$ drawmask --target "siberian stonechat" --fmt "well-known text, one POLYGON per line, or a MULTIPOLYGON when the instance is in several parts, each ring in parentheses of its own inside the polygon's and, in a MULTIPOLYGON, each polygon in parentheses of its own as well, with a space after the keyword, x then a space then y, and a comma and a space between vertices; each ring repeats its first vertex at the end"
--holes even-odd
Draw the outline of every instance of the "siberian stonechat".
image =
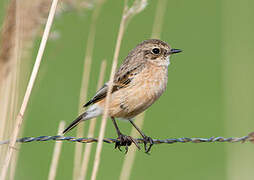
MULTIPOLYGON (((173 49, 166 43, 157 39, 152 39, 144 41, 135 47, 127 56, 114 77, 113 86, 109 108, 109 113, 117 132, 119 141, 116 145, 116 147, 126 146, 126 148, 133 142, 139 149, 140 147, 134 138, 122 134, 119 129, 114 118, 120 118, 128 120, 138 131, 144 139, 145 151, 149 152, 153 144, 153 140, 142 132, 134 123, 132 119, 153 104, 162 94, 166 89, 168 78, 168 67, 170 64, 170 55, 181 52, 179 49, 173 49), (150 142, 150 146, 147 148, 146 144, 150 142)), ((108 89, 108 83, 105 83, 101 89, 97 91, 94 97, 83 106, 86 107, 91 106, 69 125, 63 132, 64 134, 76 126, 82 121, 88 120, 101 115, 104 111, 105 103, 105 99, 108 89)))

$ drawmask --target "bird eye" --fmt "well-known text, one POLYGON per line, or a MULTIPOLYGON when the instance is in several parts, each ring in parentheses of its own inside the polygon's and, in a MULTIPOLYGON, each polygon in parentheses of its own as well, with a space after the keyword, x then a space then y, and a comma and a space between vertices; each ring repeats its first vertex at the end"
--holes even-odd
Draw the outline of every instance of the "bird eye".
POLYGON ((152 52, 155 54, 159 54, 160 53, 160 49, 159 48, 156 48, 152 49, 152 52))

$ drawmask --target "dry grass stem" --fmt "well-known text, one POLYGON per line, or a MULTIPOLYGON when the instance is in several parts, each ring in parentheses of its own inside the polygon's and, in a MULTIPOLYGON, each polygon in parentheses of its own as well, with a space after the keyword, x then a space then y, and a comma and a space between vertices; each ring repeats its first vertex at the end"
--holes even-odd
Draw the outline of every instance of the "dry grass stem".
MULTIPOLYGON (((153 27, 151 38, 160 38, 161 31, 163 23, 164 16, 166 11, 167 0, 160 0, 157 5, 153 27)), ((120 175, 120 179, 123 180, 127 180, 130 178, 130 174, 132 169, 135 157, 136 152, 136 148, 132 146, 128 154, 125 158, 120 175)), ((145 113, 144 111, 143 113, 136 118, 136 123, 140 129, 142 129, 145 113)), ((134 137, 138 135, 136 129, 133 126, 132 130, 131 135, 132 136, 134 137)))
MULTIPOLYGON (((19 98, 23 90, 20 85, 20 81, 19 77, 24 78, 26 70, 23 70, 23 75, 20 75, 20 69, 21 63, 27 63, 27 55, 31 52, 27 51, 32 45, 36 36, 37 35, 42 24, 45 24, 47 15, 50 7, 51 1, 48 0, 48 4, 42 1, 29 2, 29 0, 25 0, 21 1, 16 1, 16 9, 15 14, 16 18, 15 27, 15 41, 13 49, 13 53, 15 58, 13 58, 12 66, 10 66, 9 74, 12 76, 11 89, 12 87, 10 98, 9 100, 10 106, 8 110, 9 117, 7 117, 8 122, 7 126, 10 128, 5 128, 5 134, 9 136, 12 132, 13 128, 14 128, 15 118, 18 112, 19 98), (42 12, 42 5, 45 10, 42 12), (21 60, 24 59, 24 61, 21 60)), ((10 174, 9 178, 10 180, 14 179, 17 161, 18 159, 19 151, 13 151, 10 167, 10 174)), ((22 128, 21 128, 18 135, 22 135, 22 128)), ((19 148, 20 145, 16 145, 15 148, 19 148)), ((10 25, 14 22, 9 22, 10 25)))
POLYGON ((0 51, 0 91, 3 91, 4 86, 5 87, 4 83, 4 79, 9 75, 12 63, 13 57, 13 52, 15 44, 16 22, 16 0, 11 0, 5 17, 1 32, 1 37, 0 42, 1 46, 0 51))
POLYGON ((93 5, 98 1, 92 0, 62 0, 60 4, 58 5, 61 7, 59 7, 61 11, 67 11, 76 10, 78 11, 84 9, 91 9, 95 6, 93 5))
MULTIPOLYGON (((2 34, 1 50, 0 55, 0 64, 2 65, 0 69, 1 78, 0 86, 4 87, 0 93, 1 99, 3 100, 1 104, 2 104, 1 113, 0 117, 1 121, 0 140, 4 136, 9 138, 14 125, 14 117, 17 110, 18 90, 17 82, 17 78, 19 71, 19 62, 20 58, 19 53, 20 49, 20 22, 21 24, 20 17, 20 11, 22 10, 20 6, 21 3, 18 1, 11 1, 7 13, 4 23, 2 34)), ((12 161, 12 164, 10 173, 10 180, 14 176, 16 163, 15 161, 17 156, 17 152, 15 152, 15 157, 12 161)), ((1 156, 4 157, 8 151, 8 147, 7 149, 1 150, 1 156)), ((4 162, 1 162, 1 167, 4 162)))
MULTIPOLYGON (((125 157, 125 159, 122 168, 119 180, 126 180, 130 179, 130 176, 134 161, 137 148, 135 148, 137 147, 132 145, 129 149, 128 153, 125 157)), ((145 113, 141 113, 136 119, 136 124, 138 127, 142 127, 143 126, 144 118, 145 113)), ((135 138, 139 135, 136 129, 134 128, 132 128, 131 135, 129 135, 135 138)))
POLYGON ((4 140, 2 139, 7 138, 3 136, 6 135, 4 132, 6 128, 5 129, 6 125, 7 120, 6 122, 6 120, 8 116, 8 111, 9 101, 8 101, 11 94, 11 89, 12 77, 10 76, 8 76, 6 80, 5 78, 5 82, 6 86, 2 89, 2 94, 0 95, 2 95, 0 107, 1 116, 0 121, 1 119, 0 124, 0 140, 4 140))
MULTIPOLYGON (((9 6, 3 25, 1 33, 0 63, 0 87, 8 88, 6 87, 11 86, 11 94, 7 96, 9 99, 1 103, 4 107, 5 106, 10 103, 10 109, 8 109, 9 117, 2 118, 7 112, 2 112, 3 108, 1 108, 0 118, 2 123, 9 118, 8 122, 13 123, 14 119, 12 116, 16 117, 17 111, 18 98, 20 93, 20 89, 18 90, 19 85, 17 77, 19 75, 21 59, 25 51, 32 43, 36 34, 37 34, 39 28, 46 20, 46 16, 48 13, 51 2, 51 0, 39 1, 32 2, 28 0, 19 1, 11 0, 9 6), (12 75, 12 82, 6 79, 10 76, 8 75, 12 75)), ((6 95, 3 89, 0 96, 2 97, 6 95)), ((2 128, 6 126, 1 126, 2 128)), ((11 127, 12 125, 8 125, 11 127)))
MULTIPOLYGON (((6 131, 8 126, 7 122, 8 113, 9 101, 9 97, 11 93, 11 82, 12 76, 8 76, 6 80, 5 78, 6 85, 3 89, 2 94, 2 102, 4 102, 0 104, 1 109, 0 110, 1 114, 0 125, 1 123, 0 130, 0 140, 2 140, 8 138, 6 131)), ((7 150, 7 146, 0 148, 0 157, 4 157, 7 150)), ((4 166, 3 165, 3 158, 1 158, 0 163, 0 167, 4 166)))
POLYGON ((126 8, 125 12, 123 16, 123 18, 124 18, 126 22, 125 21, 126 26, 125 24, 126 27, 133 16, 134 17, 137 14, 144 10, 147 5, 147 0, 135 0, 130 8, 129 8, 127 4, 128 4, 128 2, 125 4, 126 8))
MULTIPOLYGON (((57 168, 60 155, 61 152, 62 142, 56 142, 54 148, 53 157, 52 155, 52 160, 49 173, 48 180, 54 180, 56 176, 57 168)), ((65 122, 63 121, 62 120, 59 124, 58 131, 58 135, 60 135, 64 129, 65 125, 65 122)))
POLYGON ((152 33, 151 37, 154 38, 158 38, 159 40, 160 36, 162 27, 165 13, 166 12, 167 4, 168 1, 166 0, 162 0, 158 1, 158 2, 156 10, 155 17, 153 25, 152 33))
MULTIPOLYGON (((1 33, 0 63, 0 89, 3 87, 7 88, 8 86, 12 86, 10 92, 12 92, 4 102, 2 101, 3 107, 10 103, 10 107, 4 112, 3 112, 1 107, 0 120, 3 123, 8 120, 7 127, 12 127, 18 110, 17 108, 19 95, 20 93, 18 75, 19 77, 21 58, 21 54, 23 55, 28 46, 32 44, 37 31, 42 23, 41 22, 42 17, 46 17, 42 7, 46 3, 43 1, 36 1, 32 3, 28 0, 19 1, 11 0, 6 15, 1 33), (8 81, 9 76, 12 76, 12 82, 8 81), (5 113, 9 113, 9 117, 5 117, 5 113)), ((2 99, 6 94, 2 88, 0 95, 2 99)), ((45 9, 49 9, 49 6, 45 8, 45 9)), ((2 129, 6 126, 1 126, 2 129)), ((7 132, 3 133, 7 135, 7 132)), ((50 2, 49 5, 52 3, 48 0, 50 2)))
POLYGON ((108 114, 108 109, 111 96, 112 87, 113 83, 113 78, 115 74, 121 45, 122 40, 126 24, 130 19, 132 17, 136 14, 143 10, 146 4, 146 1, 142 0, 137 0, 132 4, 135 5, 130 8, 127 7, 128 0, 125 0, 124 8, 122 17, 119 29, 116 45, 113 60, 111 71, 110 78, 108 85, 108 90, 106 98, 105 107, 105 108, 102 119, 98 141, 94 162, 93 170, 92 171, 92 175, 91 179, 94 180, 96 179, 96 176, 98 171, 100 160, 100 156, 102 149, 103 140, 105 132, 106 125, 108 114), (139 2, 145 2, 144 5, 141 3, 136 3, 139 2), (139 5, 140 7, 136 6, 139 5))
MULTIPOLYGON (((13 129, 15 125, 15 117, 17 116, 18 110, 18 102, 20 93, 19 82, 20 69, 21 61, 21 52, 23 48, 22 46, 23 42, 21 38, 23 33, 21 28, 23 24, 24 20, 22 22, 21 15, 24 10, 20 1, 16 1, 16 24, 14 54, 14 61, 12 73, 12 78, 13 76, 12 83, 12 93, 10 99, 9 116, 11 117, 7 118, 9 123, 9 129, 8 136, 11 134, 13 129)), ((19 151, 14 151, 12 156, 10 168, 10 180, 14 179, 15 175, 17 161, 19 153, 19 151)), ((21 134, 23 129, 19 129, 19 134, 21 134)), ((18 148, 21 146, 19 145, 16 147, 18 148)))
MULTIPOLYGON (((10 167, 10 172, 9 175, 10 173, 9 180, 14 180, 16 171, 17 162, 19 155, 19 151, 14 151, 14 153, 13 153, 11 162, 10 167)), ((18 150, 20 146, 18 146, 17 148, 18 150)))
POLYGON ((13 64, 10 60, 15 49, 16 43, 17 43, 15 34, 18 28, 19 32, 19 41, 18 46, 21 42, 27 46, 32 44, 34 37, 38 34, 38 30, 42 24, 45 24, 51 2, 51 0, 38 1, 32 2, 29 0, 23 0, 22 3, 17 3, 21 1, 11 0, 9 6, 4 22, 3 27, 1 34, 2 36, 1 40, 0 59, 0 74, 1 74, 0 78, 5 77, 12 71, 13 64), (18 17, 19 21, 16 23, 15 17, 18 17), (18 5, 20 10, 18 12, 17 9, 16 4, 18 5), (20 14, 17 16, 16 14, 20 14))
MULTIPOLYGON (((21 21, 20 29, 23 31, 20 34, 20 43, 21 41, 24 45, 25 50, 30 47, 34 41, 35 37, 39 34, 41 28, 46 22, 49 10, 53 0, 40 0, 38 1, 22 0, 22 3, 19 4, 21 10, 19 14, 19 18, 21 21)), ((0 42, 1 46, 0 51, 0 86, 2 88, 3 80, 12 70, 13 64, 11 60, 10 62, 13 52, 15 44, 16 46, 15 39, 16 23, 15 19, 16 15, 16 2, 21 2, 16 0, 10 0, 9 6, 4 21, 1 32, 1 36, 0 42)), ((73 1, 69 0, 62 0, 60 4, 70 5, 76 9, 81 7, 84 8, 90 8, 93 4, 92 0, 77 0, 73 1)), ((61 15, 62 10, 58 8, 57 12, 61 15)))
POLYGON ((0 179, 3 180, 5 179, 7 172, 10 160, 13 152, 13 148, 14 146, 23 120, 23 116, 27 106, 31 93, 34 84, 40 65, 43 53, 45 48, 49 33, 53 20, 55 13, 58 1, 59 0, 53 0, 49 15, 45 29, 40 46, 35 63, 27 88, 21 107, 18 115, 16 119, 16 122, 12 137, 7 154, 5 158, 5 160, 1 174, 0 179))
POLYGON ((11 105, 12 94, 13 88, 13 72, 14 72, 12 67, 15 67, 17 59, 17 46, 16 42, 18 32, 16 15, 17 11, 17 4, 15 0, 11 0, 13 1, 10 1, 6 16, 4 20, 3 27, 1 32, 1 36, 0 61, 0 97, 1 101, 0 118, 0 139, 1 139, 8 134, 7 127, 10 127, 10 123, 9 108, 11 105))
MULTIPOLYGON (((92 146, 92 144, 90 143, 86 145, 85 148, 83 156, 83 158, 81 166, 79 180, 84 180, 86 176, 88 164, 90 159, 90 155, 92 146)), ((106 67, 106 60, 103 60, 101 64, 100 71, 99 79, 98 82, 97 86, 97 90, 102 87, 104 79, 106 67)), ((89 127, 89 128, 88 132, 87 137, 93 137, 94 135, 95 128, 96 122, 96 118, 92 120, 91 121, 89 127)))
POLYGON ((124 19, 123 17, 121 22, 118 36, 117 41, 112 67, 109 84, 109 88, 107 93, 105 109, 103 115, 101 124, 100 128, 100 132, 97 146, 96 151, 93 168, 92 175, 91 179, 94 180, 96 179, 96 177, 100 161, 100 156, 102 148, 103 140, 105 132, 106 124, 107 120, 109 103, 110 99, 110 93, 112 89, 113 76, 114 76, 116 69, 117 63, 117 59, 119 54, 121 42, 123 36, 124 28, 124 19))
MULTIPOLYGON (((92 20, 89 31, 84 61, 84 67, 80 92, 79 112, 79 114, 83 111, 82 106, 85 101, 86 103, 87 97, 87 93, 90 75, 91 66, 93 50, 94 48, 94 43, 96 28, 96 22, 100 12, 102 4, 103 4, 104 0, 99 0, 95 5, 95 9, 93 12, 92 16, 92 20)), ((82 155, 82 149, 83 145, 78 143, 75 146, 74 163, 73 176, 73 180, 77 180, 80 171, 82 155)), ((83 124, 79 126, 77 128, 77 137, 83 137, 84 124, 83 124)))

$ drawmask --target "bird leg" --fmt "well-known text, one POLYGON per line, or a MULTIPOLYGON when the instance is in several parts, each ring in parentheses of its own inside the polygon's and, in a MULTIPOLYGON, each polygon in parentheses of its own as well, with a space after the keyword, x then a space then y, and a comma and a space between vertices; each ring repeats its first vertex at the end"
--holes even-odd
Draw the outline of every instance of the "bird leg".
POLYGON ((121 133, 117 124, 114 117, 111 117, 112 120, 114 125, 117 132, 119 141, 115 143, 115 148, 118 148, 121 152, 121 146, 125 146, 126 154, 128 151, 128 146, 129 146, 133 143, 135 144, 138 149, 140 149, 140 147, 137 142, 133 137, 124 135, 121 133))
POLYGON ((151 148, 154 144, 154 142, 152 138, 145 135, 136 125, 130 118, 129 120, 130 122, 140 134, 143 138, 144 142, 144 146, 145 150, 146 153, 150 153, 148 152, 152 149, 151 148), (149 147, 147 149, 147 144, 150 143, 149 147))

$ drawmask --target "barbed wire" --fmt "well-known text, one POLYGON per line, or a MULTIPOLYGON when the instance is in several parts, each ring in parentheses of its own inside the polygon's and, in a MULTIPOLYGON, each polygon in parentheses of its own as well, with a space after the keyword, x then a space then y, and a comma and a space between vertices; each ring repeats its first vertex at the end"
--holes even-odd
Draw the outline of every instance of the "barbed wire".
MULTIPOLYGON (((164 144, 183 143, 189 143, 187 142, 196 143, 202 143, 207 142, 205 143, 218 142, 230 142, 228 143, 240 142, 244 143, 245 142, 250 142, 254 143, 254 132, 251 133, 250 132, 247 136, 239 137, 231 137, 227 138, 221 137, 199 138, 189 138, 187 137, 179 138, 159 139, 153 139, 155 145, 156 144, 164 144)), ((55 136, 48 136, 30 137, 26 137, 18 139, 17 140, 16 142, 23 143, 33 142, 38 141, 40 142, 45 141, 67 141, 71 142, 88 143, 98 142, 98 138, 84 138, 68 137, 57 135, 55 136)), ((111 144, 114 143, 120 143, 119 139, 107 138, 103 138, 103 142, 111 144)), ((0 145, 7 144, 11 141, 9 140, 5 140, 7 141, 0 141, 0 145)), ((138 143, 144 143, 144 139, 139 138, 135 140, 138 143)))

